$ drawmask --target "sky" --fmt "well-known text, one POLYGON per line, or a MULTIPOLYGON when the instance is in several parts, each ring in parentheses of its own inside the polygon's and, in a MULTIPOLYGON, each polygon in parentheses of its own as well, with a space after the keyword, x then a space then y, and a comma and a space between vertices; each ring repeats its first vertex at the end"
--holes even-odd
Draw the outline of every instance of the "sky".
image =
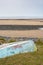
POLYGON ((43 18, 43 0, 0 0, 0 18, 43 18))

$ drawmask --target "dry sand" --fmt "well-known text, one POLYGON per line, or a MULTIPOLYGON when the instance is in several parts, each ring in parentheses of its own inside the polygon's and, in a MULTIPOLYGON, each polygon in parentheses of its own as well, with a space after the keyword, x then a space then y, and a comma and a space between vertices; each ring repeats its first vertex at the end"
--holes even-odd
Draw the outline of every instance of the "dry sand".
POLYGON ((43 30, 32 30, 20 31, 16 31, 12 30, 14 31, 10 30, 3 30, 5 31, 1 30, 0 31, 0 36, 4 36, 11 37, 23 37, 36 38, 43 38, 43 30))
POLYGON ((42 20, 0 20, 0 25, 43 25, 43 22, 39 22, 42 20))

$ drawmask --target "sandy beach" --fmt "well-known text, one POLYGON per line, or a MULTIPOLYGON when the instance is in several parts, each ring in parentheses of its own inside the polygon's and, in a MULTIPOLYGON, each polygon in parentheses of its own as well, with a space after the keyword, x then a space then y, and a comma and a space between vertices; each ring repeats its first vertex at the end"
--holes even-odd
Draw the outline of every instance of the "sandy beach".
POLYGON ((37 20, 0 20, 0 25, 43 25, 43 20, 39 20, 35 19, 37 20))
POLYGON ((36 38, 43 38, 43 30, 31 30, 19 31, 15 30, 17 31, 11 30, 0 30, 0 36, 4 36, 11 37, 23 37, 36 38))
MULTIPOLYGON (((15 37, 23 37, 36 38, 43 38, 43 30, 0 30, 0 36, 15 37)), ((39 20, 41 19, 37 20, 0 20, 0 25, 43 25, 43 20, 39 20)))

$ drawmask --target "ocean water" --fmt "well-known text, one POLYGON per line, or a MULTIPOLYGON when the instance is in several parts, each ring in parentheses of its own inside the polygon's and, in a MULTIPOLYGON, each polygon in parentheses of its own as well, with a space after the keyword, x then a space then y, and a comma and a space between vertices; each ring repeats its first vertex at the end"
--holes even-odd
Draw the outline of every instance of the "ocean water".
POLYGON ((18 44, 20 45, 16 44, 18 45, 14 45, 13 46, 14 42, 11 47, 10 44, 8 47, 1 49, 0 50, 0 58, 4 58, 10 56, 21 53, 33 52, 37 50, 37 48, 33 41, 31 40, 28 41, 23 43, 24 44, 18 44))

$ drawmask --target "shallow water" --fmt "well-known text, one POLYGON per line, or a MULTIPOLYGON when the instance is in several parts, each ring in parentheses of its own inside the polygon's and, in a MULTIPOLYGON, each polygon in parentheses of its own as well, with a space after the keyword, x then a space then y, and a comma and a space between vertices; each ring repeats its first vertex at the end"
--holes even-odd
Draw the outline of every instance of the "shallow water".
POLYGON ((14 45, 1 49, 0 50, 0 58, 8 57, 9 56, 21 53, 32 52, 33 52, 37 50, 36 46, 32 40, 30 40, 22 44, 17 45, 19 44, 15 45, 14 45))

